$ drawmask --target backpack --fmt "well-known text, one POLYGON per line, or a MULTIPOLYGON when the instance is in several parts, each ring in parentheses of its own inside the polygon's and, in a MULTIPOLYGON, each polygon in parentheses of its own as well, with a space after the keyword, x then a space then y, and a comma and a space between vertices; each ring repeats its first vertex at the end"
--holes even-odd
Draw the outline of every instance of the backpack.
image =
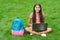
POLYGON ((17 18, 14 19, 12 23, 12 35, 23 35, 24 33, 24 24, 22 20, 23 19, 21 19, 17 17, 17 18))

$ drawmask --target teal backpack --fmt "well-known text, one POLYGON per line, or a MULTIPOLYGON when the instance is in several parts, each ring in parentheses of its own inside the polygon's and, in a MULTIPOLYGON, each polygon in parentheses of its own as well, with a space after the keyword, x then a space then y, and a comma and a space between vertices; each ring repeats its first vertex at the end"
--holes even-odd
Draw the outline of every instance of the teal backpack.
POLYGON ((14 19, 12 23, 12 30, 24 30, 24 24, 22 20, 23 19, 21 19, 17 17, 17 18, 14 19))

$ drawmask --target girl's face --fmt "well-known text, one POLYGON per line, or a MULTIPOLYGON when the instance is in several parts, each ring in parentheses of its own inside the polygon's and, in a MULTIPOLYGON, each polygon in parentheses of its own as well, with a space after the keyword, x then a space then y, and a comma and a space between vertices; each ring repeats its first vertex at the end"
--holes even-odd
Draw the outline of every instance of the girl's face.
POLYGON ((38 12, 40 11, 40 6, 38 5, 35 6, 35 11, 38 12))

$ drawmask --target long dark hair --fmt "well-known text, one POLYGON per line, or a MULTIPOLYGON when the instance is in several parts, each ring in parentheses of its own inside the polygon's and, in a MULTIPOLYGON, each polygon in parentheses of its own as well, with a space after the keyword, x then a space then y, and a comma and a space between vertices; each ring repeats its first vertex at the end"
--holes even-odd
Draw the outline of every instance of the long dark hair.
POLYGON ((33 21, 32 19, 33 23, 36 23, 36 14, 35 9, 36 5, 39 5, 40 9, 39 14, 40 19, 40 23, 44 23, 44 19, 42 13, 42 8, 40 4, 35 4, 33 10, 33 21))

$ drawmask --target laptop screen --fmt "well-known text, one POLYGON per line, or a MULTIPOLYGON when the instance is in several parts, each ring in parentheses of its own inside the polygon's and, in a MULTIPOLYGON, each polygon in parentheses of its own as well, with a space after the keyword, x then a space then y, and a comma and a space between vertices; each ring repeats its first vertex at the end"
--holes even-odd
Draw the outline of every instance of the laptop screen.
POLYGON ((36 31, 43 31, 47 30, 47 23, 38 23, 40 24, 34 23, 33 26, 33 30, 36 31))

